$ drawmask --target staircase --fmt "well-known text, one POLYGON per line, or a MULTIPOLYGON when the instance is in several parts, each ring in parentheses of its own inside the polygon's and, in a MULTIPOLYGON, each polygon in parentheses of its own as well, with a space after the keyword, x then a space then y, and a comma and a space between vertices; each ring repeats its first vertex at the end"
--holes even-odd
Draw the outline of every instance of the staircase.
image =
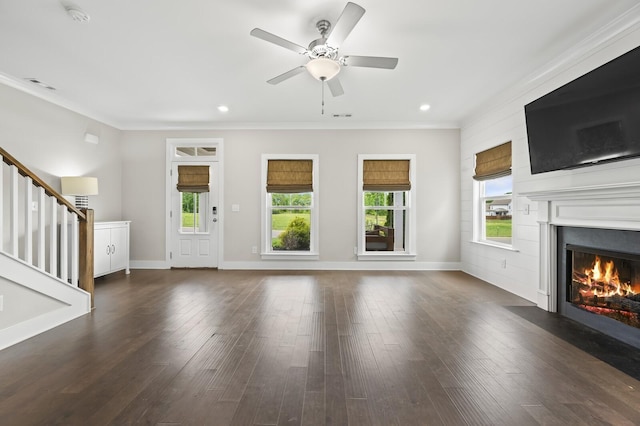
POLYGON ((58 193, 0 147, 0 350, 90 312, 93 306, 93 211, 88 209, 78 210, 58 193))

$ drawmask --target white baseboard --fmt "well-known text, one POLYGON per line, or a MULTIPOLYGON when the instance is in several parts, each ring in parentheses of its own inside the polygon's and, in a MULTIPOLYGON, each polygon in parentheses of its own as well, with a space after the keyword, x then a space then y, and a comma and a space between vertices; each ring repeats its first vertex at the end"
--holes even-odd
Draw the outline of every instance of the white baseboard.
POLYGON ((19 323, 7 328, 0 330, 0 350, 21 342, 84 315, 88 313, 83 307, 73 306, 67 306, 56 310, 19 323))
MULTIPOLYGON (((424 270, 457 271, 461 270, 461 262, 419 262, 397 261, 374 261, 340 262, 297 261, 270 260, 268 261, 224 261, 219 265, 219 269, 233 270, 366 270, 414 270, 419 271, 424 270)), ((170 269, 170 265, 164 261, 138 261, 132 260, 130 263, 130 269, 170 269)))
POLYGON ((130 269, 171 269, 168 263, 164 261, 142 261, 130 260, 130 269))
POLYGON ((457 271, 461 270, 461 262, 418 262, 396 261, 369 261, 347 262, 287 261, 263 261, 253 262, 231 261, 225 261, 220 265, 219 269, 236 270, 362 270, 366 271, 391 270, 421 271, 428 270, 451 271, 457 271))

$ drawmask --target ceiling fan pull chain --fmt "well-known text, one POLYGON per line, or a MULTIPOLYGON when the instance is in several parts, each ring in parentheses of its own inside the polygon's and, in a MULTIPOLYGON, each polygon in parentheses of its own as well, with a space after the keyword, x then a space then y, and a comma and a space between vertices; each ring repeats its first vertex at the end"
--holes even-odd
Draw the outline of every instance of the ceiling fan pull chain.
POLYGON ((322 99, 321 106, 322 106, 321 110, 321 114, 324 115, 324 94, 325 78, 321 79, 322 91, 322 99))

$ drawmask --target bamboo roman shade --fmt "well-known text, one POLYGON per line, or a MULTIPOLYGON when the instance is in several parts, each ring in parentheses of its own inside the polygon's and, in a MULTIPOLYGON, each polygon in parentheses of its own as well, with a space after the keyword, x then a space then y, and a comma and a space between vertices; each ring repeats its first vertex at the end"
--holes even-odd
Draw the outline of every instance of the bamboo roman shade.
POLYGON ((411 189, 410 174, 410 160, 363 160, 363 190, 368 191, 406 191, 411 189))
POLYGON ((304 193, 313 191, 313 160, 268 160, 267 179, 267 193, 304 193))
POLYGON ((512 166, 512 143, 510 141, 487 150, 477 153, 476 156, 475 175, 473 178, 480 181, 484 180, 497 178, 510 175, 512 166))
POLYGON ((209 192, 209 166, 179 165, 178 168, 178 181, 177 188, 179 192, 191 192, 196 193, 209 192))

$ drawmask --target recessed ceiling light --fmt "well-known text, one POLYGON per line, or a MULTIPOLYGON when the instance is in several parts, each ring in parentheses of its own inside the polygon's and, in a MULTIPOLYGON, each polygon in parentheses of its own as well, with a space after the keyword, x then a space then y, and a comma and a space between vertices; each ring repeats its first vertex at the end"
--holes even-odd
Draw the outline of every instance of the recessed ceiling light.
POLYGON ((420 105, 419 109, 422 111, 428 111, 430 109, 430 105, 428 104, 424 104, 420 105))
POLYGON ((229 107, 225 105, 222 105, 218 106, 218 108, 219 111, 225 113, 223 112, 227 112, 229 111, 229 107))

